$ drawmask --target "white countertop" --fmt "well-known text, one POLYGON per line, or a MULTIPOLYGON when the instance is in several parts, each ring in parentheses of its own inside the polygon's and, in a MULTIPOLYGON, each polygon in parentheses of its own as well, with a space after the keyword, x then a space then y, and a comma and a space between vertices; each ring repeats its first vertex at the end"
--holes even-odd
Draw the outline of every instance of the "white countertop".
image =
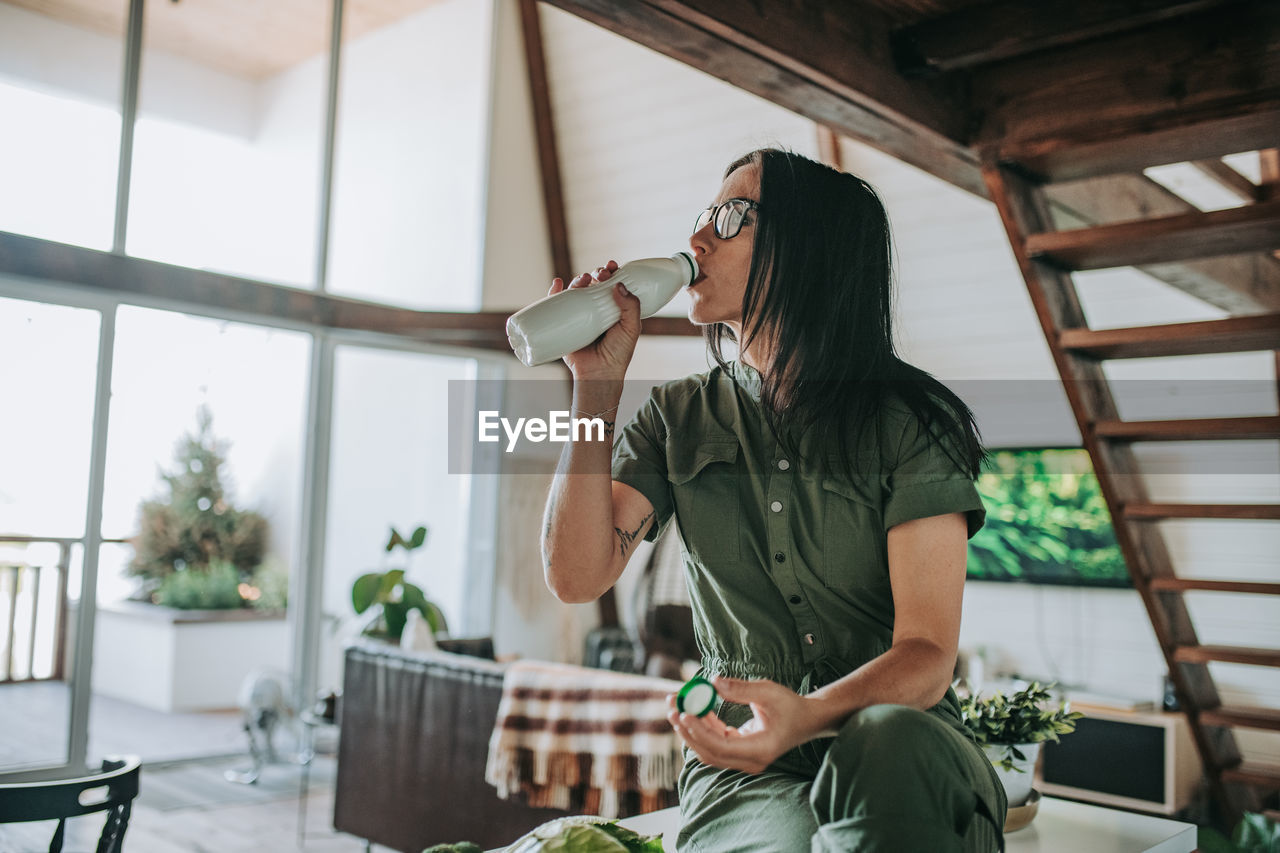
MULTIPOLYGON (((1168 853, 1193 853, 1197 846, 1196 827, 1192 824, 1048 797, 1044 797, 1034 820, 1028 827, 1006 835, 1006 853, 1168 853)), ((663 834, 664 847, 670 853, 675 853, 679 818, 678 809, 672 808, 626 819, 620 822, 642 834, 663 834)))
POLYGON ((1006 853, 1055 853, 1072 850, 1094 853, 1193 853, 1197 846, 1196 828, 1193 824, 1044 796, 1036 817, 1028 827, 1006 835, 1006 853))

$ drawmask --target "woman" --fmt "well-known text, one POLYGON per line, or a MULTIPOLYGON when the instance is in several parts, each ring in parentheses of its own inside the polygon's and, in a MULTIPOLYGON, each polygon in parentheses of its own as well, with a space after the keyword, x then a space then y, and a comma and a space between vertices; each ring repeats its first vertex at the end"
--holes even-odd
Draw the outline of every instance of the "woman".
MULTIPOLYGON (((718 366, 707 373, 659 386, 621 434, 611 454, 604 441, 568 444, 548 502, 542 549, 547 583, 562 601, 593 601, 618 579, 639 537, 651 538, 675 516, 686 548, 686 572, 704 669, 724 701, 715 715, 697 718, 671 710, 669 719, 688 747, 680 782, 682 821, 679 848, 702 853, 828 851, 991 851, 1001 847, 1006 800, 994 772, 961 725, 957 700, 949 686, 957 649, 967 538, 983 524, 983 509, 973 484, 982 454, 971 412, 950 390, 894 355, 891 330, 890 248, 887 216, 873 190, 861 180, 791 153, 766 148, 730 165, 715 203, 699 217, 690 242, 701 272, 690 288, 690 320, 702 325, 718 366), (723 358, 723 339, 738 343, 737 359, 723 358)), ((599 341, 565 358, 574 376, 574 413, 612 419, 640 329, 638 301, 620 285, 614 289, 622 317, 599 341)), ((593 278, 605 281, 617 266, 612 261, 593 278)), ((593 276, 581 275, 569 287, 588 286, 593 276)))

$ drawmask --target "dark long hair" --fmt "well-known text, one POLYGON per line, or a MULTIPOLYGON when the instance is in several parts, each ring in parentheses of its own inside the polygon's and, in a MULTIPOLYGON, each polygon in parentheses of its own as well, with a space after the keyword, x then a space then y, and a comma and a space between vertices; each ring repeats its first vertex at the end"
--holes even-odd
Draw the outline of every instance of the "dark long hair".
MULTIPOLYGON (((892 333, 892 252, 887 213, 875 190, 862 180, 786 150, 759 149, 730 164, 724 176, 753 163, 760 170, 760 195, 751 262, 744 299, 741 350, 758 338, 772 345, 773 359, 762 374, 761 396, 767 423, 789 453, 796 454, 800 437, 812 429, 820 447, 830 447, 833 438, 848 466, 850 444, 872 427, 881 404, 895 396, 908 406, 958 467, 976 477, 985 454, 972 412, 960 398, 930 374, 903 361, 895 351, 892 333)), ((721 345, 735 336, 728 326, 714 322, 703 331, 716 363, 727 368, 721 345)))

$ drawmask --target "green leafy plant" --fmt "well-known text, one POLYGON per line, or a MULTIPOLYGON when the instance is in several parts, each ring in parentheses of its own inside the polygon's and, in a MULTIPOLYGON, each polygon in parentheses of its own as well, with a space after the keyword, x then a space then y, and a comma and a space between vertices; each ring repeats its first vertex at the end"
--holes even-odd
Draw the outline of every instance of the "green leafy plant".
POLYGON ((1081 712, 1071 712, 1065 698, 1054 707, 1048 686, 1035 682, 1008 696, 999 691, 984 699, 978 694, 961 700, 961 711, 964 724, 973 735, 979 745, 1005 746, 1004 758, 997 765, 1008 771, 1017 770, 1013 762, 1027 759, 1017 746, 1058 740, 1060 735, 1075 731, 1075 721, 1084 716, 1081 712))
POLYGON ((251 606, 258 610, 271 611, 285 610, 288 603, 288 590, 289 580, 287 568, 277 560, 269 558, 256 568, 248 584, 248 599, 251 606))
POLYGON ((1200 828, 1198 832, 1198 847, 1201 853, 1280 853, 1280 824, 1260 813, 1246 812, 1229 839, 1212 828, 1200 828))
MULTIPOLYGON (((410 611, 416 609, 421 613, 434 634, 447 629, 443 613, 436 604, 428 600, 420 587, 404 580, 405 570, 398 568, 380 572, 369 572, 357 578, 352 587, 352 603, 357 614, 363 614, 374 606, 378 607, 364 630, 366 634, 399 642, 410 611)), ((393 528, 384 550, 391 552, 399 546, 408 554, 426 544, 427 529, 420 525, 409 538, 405 538, 393 528)))
POLYGON ((179 609, 232 609, 242 607, 244 603, 240 588, 240 571, 228 561, 214 560, 204 569, 188 568, 170 573, 161 582, 154 596, 155 603, 179 609))

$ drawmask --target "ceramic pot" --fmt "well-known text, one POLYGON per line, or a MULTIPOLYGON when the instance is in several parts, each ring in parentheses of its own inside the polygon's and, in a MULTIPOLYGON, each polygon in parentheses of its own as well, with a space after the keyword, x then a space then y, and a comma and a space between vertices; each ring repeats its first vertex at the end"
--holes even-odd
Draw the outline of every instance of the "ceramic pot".
POLYGON ((989 744, 982 747, 983 751, 991 762, 997 775, 1004 786, 1010 807, 1025 805, 1031 793, 1035 764, 1042 744, 1034 744, 1017 744, 1016 749, 1025 757, 1021 759, 1013 758, 1013 770, 1007 770, 1001 765, 1008 754, 1008 744, 989 744))

